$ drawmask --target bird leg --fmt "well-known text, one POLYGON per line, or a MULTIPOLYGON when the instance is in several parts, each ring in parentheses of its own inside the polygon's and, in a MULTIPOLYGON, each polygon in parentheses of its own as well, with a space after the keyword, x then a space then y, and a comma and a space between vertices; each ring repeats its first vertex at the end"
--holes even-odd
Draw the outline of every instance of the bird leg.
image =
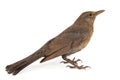
POLYGON ((62 57, 65 61, 60 62, 65 64, 68 63, 69 63, 73 65, 73 66, 68 65, 67 67, 72 68, 82 69, 91 68, 88 66, 83 66, 85 65, 78 66, 78 63, 76 62, 80 61, 83 62, 79 59, 77 60, 76 61, 74 56, 73 60, 68 59, 66 55, 63 55, 62 57))

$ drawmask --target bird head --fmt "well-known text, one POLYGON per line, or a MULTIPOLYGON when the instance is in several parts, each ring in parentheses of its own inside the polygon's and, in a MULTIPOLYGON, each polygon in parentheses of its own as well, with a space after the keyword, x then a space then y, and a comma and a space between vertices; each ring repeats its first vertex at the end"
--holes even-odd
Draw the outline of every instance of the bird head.
POLYGON ((100 13, 104 12, 104 10, 101 10, 97 11, 89 11, 82 13, 78 19, 75 21, 78 23, 80 23, 80 21, 84 21, 89 23, 92 24, 93 24, 95 19, 97 15, 102 14, 100 13))

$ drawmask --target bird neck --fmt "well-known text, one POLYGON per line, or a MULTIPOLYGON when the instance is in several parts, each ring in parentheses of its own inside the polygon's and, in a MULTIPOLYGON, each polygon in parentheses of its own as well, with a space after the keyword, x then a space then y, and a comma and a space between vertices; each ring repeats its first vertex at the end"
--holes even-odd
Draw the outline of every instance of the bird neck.
POLYGON ((79 25, 84 23, 88 24, 92 26, 94 23, 94 19, 90 18, 86 19, 81 17, 80 15, 78 18, 74 23, 74 24, 79 25))
POLYGON ((74 23, 75 25, 79 25, 84 24, 90 26, 92 26, 93 28, 94 21, 89 22, 85 20, 81 19, 78 18, 74 23))

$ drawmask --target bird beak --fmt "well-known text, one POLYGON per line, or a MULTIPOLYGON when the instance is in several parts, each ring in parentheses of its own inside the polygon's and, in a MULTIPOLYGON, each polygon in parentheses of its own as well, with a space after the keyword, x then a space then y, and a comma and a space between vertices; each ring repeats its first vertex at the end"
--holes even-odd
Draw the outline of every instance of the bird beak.
POLYGON ((100 10, 96 12, 95 11, 96 16, 100 14, 106 10, 100 10))

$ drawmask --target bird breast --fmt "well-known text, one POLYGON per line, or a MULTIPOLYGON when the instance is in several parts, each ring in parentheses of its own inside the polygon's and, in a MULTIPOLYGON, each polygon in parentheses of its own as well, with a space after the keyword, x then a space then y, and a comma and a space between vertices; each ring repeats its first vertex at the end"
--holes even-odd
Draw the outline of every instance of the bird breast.
POLYGON ((88 35, 85 35, 83 40, 80 41, 78 46, 76 46, 76 48, 78 51, 86 47, 90 40, 93 33, 93 30, 91 30, 88 35))

